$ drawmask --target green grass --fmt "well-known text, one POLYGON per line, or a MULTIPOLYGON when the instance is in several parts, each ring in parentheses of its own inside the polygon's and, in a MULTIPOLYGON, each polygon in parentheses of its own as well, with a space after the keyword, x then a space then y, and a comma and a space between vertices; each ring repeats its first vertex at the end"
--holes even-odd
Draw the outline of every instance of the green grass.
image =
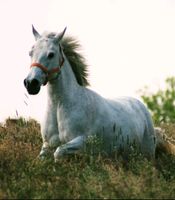
MULTIPOLYGON (((145 159, 140 155, 133 154, 128 162, 120 158, 109 158, 104 156, 98 155, 91 156, 86 154, 63 158, 58 161, 58 163, 54 163, 53 158, 43 161, 38 160, 37 158, 42 144, 39 124, 33 120, 25 121, 23 118, 16 120, 7 119, 5 123, 0 125, 0 198, 3 199, 7 198, 26 199, 30 199, 35 198, 40 199, 57 198, 64 199, 81 198, 79 199, 110 198, 175 198, 175 157, 163 154, 159 156, 154 163, 145 159)), ((164 125, 168 135, 174 135, 174 125, 164 125)))

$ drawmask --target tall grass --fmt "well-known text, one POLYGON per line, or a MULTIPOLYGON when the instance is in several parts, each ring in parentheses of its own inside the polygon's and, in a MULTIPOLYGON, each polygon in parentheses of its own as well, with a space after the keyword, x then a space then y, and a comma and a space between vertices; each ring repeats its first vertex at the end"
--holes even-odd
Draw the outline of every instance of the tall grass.
MULTIPOLYGON (((158 157, 154 163, 145 159, 140 155, 132 154, 130 160, 126 161, 119 157, 115 157, 109 158, 100 154, 91 156, 86 154, 63 158, 56 163, 54 163, 53 158, 43 161, 37 159, 42 143, 40 133, 40 126, 36 121, 32 120, 27 121, 21 118, 17 120, 7 119, 5 123, 0 125, 0 198, 33 199, 31 198, 43 199, 59 198, 61 199, 84 198, 82 199, 106 198, 175 198, 175 159, 174 157, 162 154, 158 157)), ((169 135, 173 133, 174 135, 174 125, 166 125, 165 127, 169 135)))

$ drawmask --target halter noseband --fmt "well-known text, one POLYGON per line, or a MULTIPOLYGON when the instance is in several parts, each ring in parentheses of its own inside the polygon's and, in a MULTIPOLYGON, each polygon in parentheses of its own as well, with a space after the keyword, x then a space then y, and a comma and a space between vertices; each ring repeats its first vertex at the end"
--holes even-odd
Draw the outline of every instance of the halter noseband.
POLYGON ((35 63, 32 63, 30 67, 38 67, 39 68, 45 73, 49 76, 54 73, 59 73, 61 69, 62 65, 63 67, 64 62, 64 58, 62 58, 62 60, 60 64, 61 65, 50 70, 48 70, 48 68, 43 65, 39 63, 33 62, 35 63))
MULTIPOLYGON (((54 73, 58 73, 58 75, 61 71, 61 67, 63 66, 65 60, 63 54, 61 46, 60 48, 62 56, 62 59, 59 66, 54 68, 50 70, 48 70, 48 68, 43 65, 39 63, 35 62, 31 64, 30 68, 34 67, 38 67, 39 68, 47 75, 46 80, 44 84, 45 86, 49 80, 49 76, 54 73)), ((57 75, 56 79, 58 77, 57 75)))

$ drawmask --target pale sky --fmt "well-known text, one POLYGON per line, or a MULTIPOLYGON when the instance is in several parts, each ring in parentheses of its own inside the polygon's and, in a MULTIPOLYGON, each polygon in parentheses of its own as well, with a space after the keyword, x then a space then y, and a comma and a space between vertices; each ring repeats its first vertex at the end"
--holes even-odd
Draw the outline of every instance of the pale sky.
POLYGON ((42 89, 38 95, 26 97, 27 92, 23 85, 23 80, 29 72, 30 60, 28 53, 34 41, 30 25, 34 24, 35 28, 41 33, 46 30, 51 31, 62 31, 65 26, 67 26, 67 35, 72 35, 76 36, 82 45, 82 49, 89 65, 89 79, 91 83, 91 88, 103 96, 109 98, 117 97, 123 95, 128 96, 139 97, 137 91, 146 85, 153 90, 161 87, 165 79, 169 76, 175 76, 175 1, 171 0, 27 0, 0 0, 0 24, 1 28, 0 37, 0 55, 1 59, 0 70, 0 89, 1 93, 0 102, 0 122, 9 117, 16 117, 16 109, 19 116, 30 117, 41 121, 43 116, 46 103, 46 88, 42 87, 42 89))

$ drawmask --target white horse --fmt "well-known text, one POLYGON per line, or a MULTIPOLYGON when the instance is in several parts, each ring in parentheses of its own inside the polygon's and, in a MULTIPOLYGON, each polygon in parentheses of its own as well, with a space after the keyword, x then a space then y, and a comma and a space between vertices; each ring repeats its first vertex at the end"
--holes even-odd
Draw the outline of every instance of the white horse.
POLYGON ((48 96, 46 117, 41 128, 43 144, 40 154, 41 157, 46 156, 50 148, 55 148, 54 156, 55 160, 67 154, 71 154, 83 149, 84 146, 88 137, 97 134, 103 138, 103 148, 106 152, 110 153, 112 149, 117 151, 121 148, 125 150, 128 149, 129 144, 136 143, 140 150, 146 157, 155 157, 156 138, 151 116, 146 108, 139 100, 128 97, 120 98, 113 100, 106 99, 86 87, 88 85, 87 76, 87 66, 84 57, 76 51, 80 44, 71 37, 63 37, 66 29, 66 27, 63 32, 59 33, 46 32, 40 35, 33 26, 33 31, 36 41, 30 52, 31 62, 32 62, 30 72, 24 82, 24 84, 29 94, 35 95, 39 93, 41 85, 47 85, 48 96))

